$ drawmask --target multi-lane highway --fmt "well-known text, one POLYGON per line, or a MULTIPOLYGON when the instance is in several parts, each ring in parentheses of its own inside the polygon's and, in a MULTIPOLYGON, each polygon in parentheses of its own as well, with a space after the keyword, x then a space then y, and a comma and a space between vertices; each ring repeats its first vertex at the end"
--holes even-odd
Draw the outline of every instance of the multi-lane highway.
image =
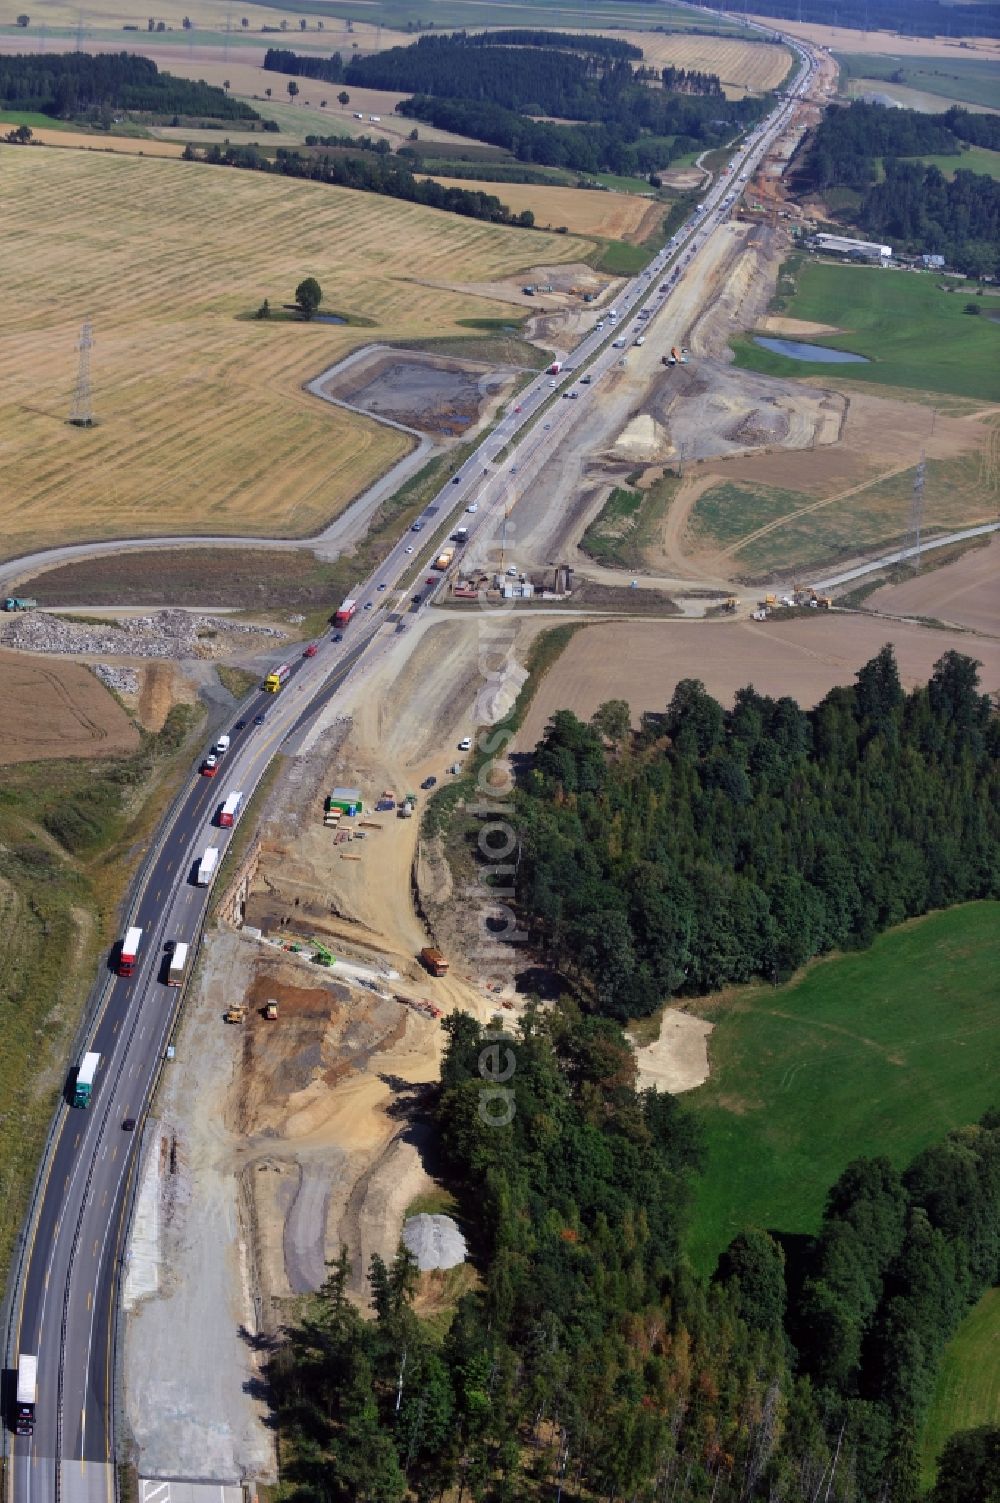
MULTIPOLYGON (((681 232, 615 299, 617 319, 589 332, 557 376, 539 375, 428 507, 356 593, 359 614, 344 632, 327 635, 315 656, 295 659, 289 681, 277 696, 259 692, 246 707, 215 779, 193 772, 142 862, 122 929, 134 924, 144 931, 136 971, 126 980, 105 969, 92 994, 82 1048, 102 1056, 90 1109, 73 1109, 64 1098, 55 1117, 18 1260, 6 1342, 7 1369, 16 1368, 18 1352, 38 1354, 37 1420, 31 1438, 6 1434, 8 1498, 14 1503, 107 1503, 116 1496, 114 1402, 116 1309, 131 1198, 148 1104, 164 1061, 180 994, 161 980, 166 945, 180 940, 197 945, 211 892, 193 883, 194 867, 208 844, 224 847, 233 834, 212 823, 226 794, 239 790, 247 801, 276 753, 336 694, 349 673, 363 666, 375 641, 414 608, 402 587, 427 541, 470 504, 469 532, 485 537, 507 495, 507 475, 547 441, 541 413, 554 395, 571 386, 580 393, 577 403, 553 402, 544 419, 554 425, 575 415, 591 388, 576 384, 585 366, 596 380, 622 356, 614 341, 639 335, 638 310, 669 313, 671 290, 712 228, 729 214, 727 201, 741 173, 749 173, 787 123, 796 96, 808 88, 815 67, 807 49, 789 37, 804 66, 791 92, 734 156, 733 172, 718 182, 681 232)), ((434 592, 420 586, 416 592, 424 601, 434 592)))

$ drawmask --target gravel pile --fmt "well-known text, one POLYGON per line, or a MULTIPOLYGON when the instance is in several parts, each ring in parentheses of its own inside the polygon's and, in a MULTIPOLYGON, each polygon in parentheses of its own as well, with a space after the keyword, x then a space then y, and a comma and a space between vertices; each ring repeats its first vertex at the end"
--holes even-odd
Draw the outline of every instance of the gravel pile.
POLYGON ((465 1261, 467 1254, 465 1239, 453 1219, 444 1215, 419 1214, 406 1220, 402 1234, 403 1242, 414 1257, 421 1271, 452 1268, 465 1261))
POLYGON ((235 636, 254 636, 281 640, 285 634, 276 628, 199 615, 180 610, 165 609, 148 615, 125 618, 114 624, 80 624, 41 611, 0 619, 0 644, 21 650, 59 654, 93 654, 167 659, 212 658, 223 655, 228 649, 227 640, 235 636))
POLYGON ((136 669, 125 667, 117 667, 109 664, 101 663, 93 666, 93 671, 96 677, 107 687, 120 694, 127 695, 134 695, 138 693, 139 685, 139 675, 136 669))

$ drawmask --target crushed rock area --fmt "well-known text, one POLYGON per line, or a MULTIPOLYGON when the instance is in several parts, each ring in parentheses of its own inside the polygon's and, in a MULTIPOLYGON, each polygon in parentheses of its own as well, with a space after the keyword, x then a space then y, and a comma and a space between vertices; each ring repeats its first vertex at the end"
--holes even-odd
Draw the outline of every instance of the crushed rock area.
POLYGON ((134 696, 139 693, 139 674, 136 669, 103 663, 98 663, 92 667, 95 676, 108 688, 121 695, 134 696))
POLYGON ((464 1237, 453 1219, 447 1215, 422 1213, 407 1219, 403 1229, 402 1240, 415 1259, 420 1270, 449 1269, 463 1263, 467 1255, 467 1247, 464 1237))
POLYGON ((286 634, 277 628, 173 609, 164 609, 151 614, 124 618, 116 625, 72 622, 41 610, 0 620, 0 644, 9 648, 37 653, 175 659, 216 659, 228 655, 236 640, 250 638, 283 640, 286 634))

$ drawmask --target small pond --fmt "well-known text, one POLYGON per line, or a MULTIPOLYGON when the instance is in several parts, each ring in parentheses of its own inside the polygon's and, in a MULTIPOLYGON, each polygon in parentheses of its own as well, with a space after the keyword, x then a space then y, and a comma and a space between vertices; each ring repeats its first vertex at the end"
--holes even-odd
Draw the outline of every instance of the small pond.
POLYGON ((314 314, 312 321, 317 323, 337 325, 343 325, 347 323, 346 318, 333 314, 314 314))
POLYGON ((870 363, 867 357, 855 353, 777 338, 754 335, 754 342, 759 346, 770 351, 794 360, 833 364, 852 363, 870 363))

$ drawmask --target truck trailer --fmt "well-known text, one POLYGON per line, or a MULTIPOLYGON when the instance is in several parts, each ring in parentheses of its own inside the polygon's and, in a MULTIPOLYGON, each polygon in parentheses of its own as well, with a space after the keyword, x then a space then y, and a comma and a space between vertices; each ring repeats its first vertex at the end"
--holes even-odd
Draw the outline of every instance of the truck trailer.
POLYGON ((347 625, 355 615, 357 610, 357 603, 355 599, 351 598, 346 598, 335 614, 334 621, 335 625, 342 627, 347 625))
POLYGON ((17 1435, 28 1436, 33 1435, 37 1398, 37 1356, 21 1353, 18 1359, 16 1394, 14 1417, 14 1427, 17 1435))
POLYGON ((37 607, 37 600, 33 598, 19 597, 6 597, 3 602, 3 610, 8 613, 13 612, 24 611, 33 609, 37 607))
POLYGON ((180 987, 186 979, 190 947, 186 942, 176 942, 170 956, 167 972, 167 982, 169 986, 180 987))
POLYGON ((552 375, 557 375, 563 370, 563 361, 557 360, 552 362, 547 371, 547 374, 552 375))
POLYGON ((275 669, 269 672, 265 678, 262 686, 265 692, 277 694, 290 677, 291 669, 288 664, 281 664, 275 669))
POLYGON ((455 548, 448 546, 436 558, 433 565, 433 569, 443 572, 447 570, 453 561, 455 554, 455 548))
POLYGON ((199 862, 196 875, 196 885, 206 887, 210 884, 216 872, 219 860, 219 849, 215 847, 208 847, 199 862))
POLYGON ((217 823, 220 828, 230 828, 234 826, 243 800, 243 792, 235 792, 228 795, 217 811, 217 823))
POLYGON ((122 943, 117 966, 117 972, 120 977, 131 977, 135 969, 142 936, 142 929, 137 927, 130 927, 122 943))
POLYGON ((90 1105, 97 1070, 99 1066, 101 1057, 98 1052, 88 1052, 84 1056, 78 1069, 74 1084, 73 1107, 86 1109, 90 1105))

